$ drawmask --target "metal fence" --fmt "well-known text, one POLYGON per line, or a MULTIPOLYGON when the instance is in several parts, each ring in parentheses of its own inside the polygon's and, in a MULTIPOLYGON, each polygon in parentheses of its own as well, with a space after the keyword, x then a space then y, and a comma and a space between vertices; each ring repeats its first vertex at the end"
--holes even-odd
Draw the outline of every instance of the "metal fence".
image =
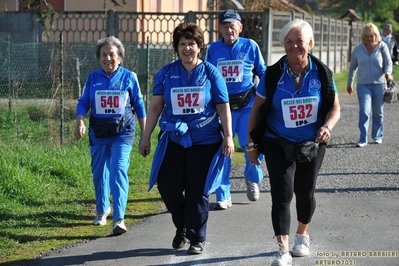
MULTIPOLYGON (((218 12, 161 13, 115 12, 111 11, 106 14, 99 12, 70 12, 60 13, 54 26, 46 25, 50 30, 48 35, 40 33, 41 41, 28 43, 14 43, 12 39, 0 40, 0 55, 3 59, 0 68, 0 136, 4 135, 4 130, 17 129, 12 131, 17 137, 36 138, 55 143, 63 143, 64 135, 71 134, 72 126, 68 126, 68 121, 73 121, 76 99, 80 94, 86 78, 90 72, 101 67, 95 56, 95 44, 98 39, 110 35, 117 36, 124 43, 126 50, 126 57, 123 62, 124 66, 137 73, 142 91, 148 101, 151 91, 153 78, 161 67, 176 58, 171 44, 173 29, 183 20, 196 22, 204 31, 205 43, 208 44, 219 39, 218 26, 218 12)), ((260 12, 240 12, 244 26, 241 36, 251 38, 258 43, 267 64, 273 63, 283 55, 278 36, 281 29, 289 20, 301 18, 311 23, 315 36, 315 46, 312 53, 320 58, 335 72, 343 71, 346 67, 351 48, 348 44, 357 45, 360 41, 360 33, 364 23, 352 23, 353 36, 350 38, 350 26, 348 21, 289 12, 281 12, 267 10, 260 12)))
MULTIPOLYGON (((88 74, 101 66, 95 56, 95 42, 65 42, 61 39, 57 42, 41 42, 22 44, 16 44, 0 40, 0 52, 4 63, 0 67, 0 136, 10 133, 8 141, 13 137, 32 138, 53 143, 63 143, 67 136, 72 134, 74 117, 76 101, 82 90, 88 74)), ((149 43, 139 43, 125 42, 126 56, 123 62, 125 67, 136 72, 144 95, 147 100, 152 84, 152 78, 159 69, 168 62, 175 60, 174 51, 167 47, 160 49, 149 43)))
MULTIPOLYGON (((68 12, 60 13, 55 26, 46 25, 50 30, 50 35, 44 38, 49 41, 57 41, 59 35, 63 34, 66 41, 95 41, 102 37, 110 35, 116 36, 124 42, 132 42, 145 43, 148 39, 151 44, 158 48, 171 47, 173 29, 182 21, 192 21, 199 25, 204 32, 206 45, 219 39, 218 26, 218 11, 179 13, 149 13, 127 12, 116 12, 111 10, 105 14, 104 12, 84 12, 74 13, 68 12)), ((284 12, 267 9, 263 11, 240 11, 244 28, 241 36, 253 39, 258 43, 267 64, 275 62, 283 53, 279 40, 279 32, 284 25, 291 20, 299 18, 307 21, 313 26, 315 41, 314 54, 324 61, 334 72, 342 71, 346 66, 351 49, 350 44, 355 45, 360 43, 360 33, 365 23, 320 16, 310 15, 294 12, 284 12)))

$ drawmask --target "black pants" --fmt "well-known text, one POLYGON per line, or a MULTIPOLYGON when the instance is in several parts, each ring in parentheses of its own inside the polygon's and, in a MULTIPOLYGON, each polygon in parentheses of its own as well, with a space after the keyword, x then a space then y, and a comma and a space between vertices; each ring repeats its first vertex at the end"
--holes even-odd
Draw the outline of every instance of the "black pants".
POLYGON ((316 201, 314 195, 318 173, 324 158, 326 145, 320 143, 318 156, 315 160, 305 163, 292 162, 285 160, 283 149, 277 139, 266 137, 264 139, 265 155, 265 159, 270 181, 272 202, 272 221, 275 235, 289 235, 291 219, 290 206, 294 192, 296 197, 296 202, 297 220, 302 223, 307 224, 310 222, 316 207, 316 201))
POLYGON ((165 204, 172 217, 173 222, 176 228, 181 229, 186 228, 187 231, 186 236, 191 242, 202 241, 206 241, 206 232, 209 213, 209 195, 204 194, 204 188, 208 171, 210 164, 220 145, 220 143, 205 145, 198 145, 185 148, 170 141, 158 175, 158 189, 165 204))

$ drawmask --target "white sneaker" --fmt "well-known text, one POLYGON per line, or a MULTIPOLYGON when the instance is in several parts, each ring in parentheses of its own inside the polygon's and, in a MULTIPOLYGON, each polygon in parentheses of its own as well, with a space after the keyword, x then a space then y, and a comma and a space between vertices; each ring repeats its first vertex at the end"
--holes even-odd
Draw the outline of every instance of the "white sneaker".
POLYGON ((215 210, 225 210, 230 207, 232 207, 232 203, 231 198, 226 199, 228 200, 217 201, 215 206, 214 209, 215 210))
POLYGON ((292 264, 292 258, 288 250, 284 249, 280 249, 276 258, 272 261, 271 266, 291 266, 292 264))
POLYGON ((292 255, 296 257, 301 257, 309 255, 310 240, 309 235, 301 234, 296 234, 295 238, 295 242, 294 246, 292 250, 292 255))
POLYGON ((247 185, 247 198, 251 201, 257 201, 259 199, 260 193, 259 188, 257 183, 252 182, 248 180, 244 177, 246 185, 247 185))
POLYGON ((124 233, 127 232, 127 228, 126 227, 123 219, 119 219, 113 222, 113 234, 115 235, 119 235, 124 233))
POLYGON ((103 226, 106 225, 107 221, 107 217, 110 213, 111 211, 111 207, 109 207, 105 213, 101 214, 97 213, 93 221, 94 226, 95 225, 99 225, 103 226))
POLYGON ((377 139, 379 140, 375 140, 374 143, 377 144, 382 144, 382 139, 377 139))
POLYGON ((356 144, 356 147, 358 147, 362 148, 367 146, 367 143, 360 143, 360 142, 356 144))

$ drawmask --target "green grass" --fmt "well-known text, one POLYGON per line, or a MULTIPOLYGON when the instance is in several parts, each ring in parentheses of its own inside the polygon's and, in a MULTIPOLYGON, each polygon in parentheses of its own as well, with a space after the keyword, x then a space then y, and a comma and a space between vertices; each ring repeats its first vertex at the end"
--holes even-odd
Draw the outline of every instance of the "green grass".
POLYGON ((394 66, 393 69, 393 76, 394 80, 399 80, 399 66, 394 66))
MULTIPOLYGON (((53 130, 50 122, 44 126, 42 121, 32 121, 27 113, 18 114, 18 125, 23 125, 24 130, 15 130, 11 119, 14 115, 2 109, 0 115, 1 126, 0 131, 0 146, 2 150, 0 154, 0 265, 15 265, 38 256, 41 252, 45 252, 61 246, 108 235, 111 231, 111 223, 103 227, 96 227, 92 225, 95 209, 94 192, 90 168, 90 158, 87 134, 79 143, 72 138, 73 120, 66 127, 68 137, 63 146, 50 141, 44 142, 43 138, 48 138, 53 130), (42 132, 47 126, 47 133, 42 132)), ((156 189, 148 192, 148 180, 152 160, 152 156, 144 158, 138 154, 137 141, 131 156, 131 162, 129 170, 130 184, 129 196, 125 219, 127 226, 139 222, 149 216, 159 213, 162 204, 161 199, 156 189)))
POLYGON ((334 74, 334 79, 339 93, 341 93, 346 92, 347 86, 347 82, 348 72, 346 71, 342 71, 342 72, 334 74))
MULTIPOLYGON (((73 139, 74 121, 69 121, 65 127, 66 139, 61 146, 59 142, 58 122, 50 118, 34 119, 37 108, 18 106, 15 112, 0 107, 0 146, 3 151, 0 155, 0 265, 17 265, 27 260, 33 259, 43 253, 62 246, 106 236, 111 233, 111 223, 103 227, 98 227, 91 225, 95 212, 95 198, 90 168, 90 158, 87 134, 80 142, 73 139)), ((137 223, 149 216, 157 214, 163 208, 163 204, 156 188, 148 192, 148 179, 150 172, 152 160, 152 156, 156 146, 157 131, 152 134, 152 154, 146 158, 140 157, 137 146, 138 135, 131 156, 131 162, 129 170, 130 186, 128 202, 125 218, 127 226, 137 223)), ((243 153, 238 150, 233 156, 233 163, 239 163, 244 162, 243 153)), ((236 150, 239 146, 236 138, 234 138, 236 150)))
MULTIPOLYGON (((346 93, 347 83, 348 71, 342 71, 342 72, 334 74, 334 79, 336 83, 337 88, 340 93, 346 93)), ((392 73, 394 81, 395 80, 399 80, 399 66, 395 66, 394 68, 393 66, 393 73, 392 73)), ((399 85, 398 83, 397 86, 399 85)))
MULTIPOLYGON (((93 227, 92 222, 95 208, 93 187, 91 179, 89 154, 87 153, 88 147, 82 143, 66 148, 56 148, 40 146, 33 144, 27 145, 21 142, 7 148, 8 152, 0 156, 1 167, 0 218, 0 263, 7 262, 18 262, 36 257, 40 252, 47 251, 60 246, 85 240, 101 237, 110 233, 111 226, 93 227)), ((151 159, 140 158, 136 152, 132 156, 132 163, 129 171, 130 183, 129 203, 126 212, 126 225, 136 223, 148 216, 158 213, 161 205, 161 201, 156 189, 147 194, 148 185, 147 181, 149 173, 151 159)))
MULTIPOLYGON (((0 154, 0 265, 15 265, 58 247, 86 240, 107 236, 111 231, 110 223, 102 228, 91 225, 95 210, 94 193, 90 169, 90 158, 87 134, 80 143, 73 139, 74 122, 70 121, 65 129, 67 137, 63 145, 56 144, 58 132, 57 127, 58 122, 44 118, 40 119, 32 119, 32 112, 37 113, 34 108, 17 108, 19 113, 13 113, 5 109, 0 110, 0 146, 2 150, 0 154)), ((156 188, 148 192, 148 180, 153 155, 144 158, 139 155, 137 147, 138 136, 131 156, 131 163, 129 171, 130 183, 129 196, 125 219, 128 226, 141 221, 147 217, 158 213, 163 206, 161 199, 156 188)), ((347 72, 335 74, 335 81, 340 92, 346 91, 346 84, 347 72)), ((233 164, 244 163, 243 151, 239 149, 238 140, 234 138, 236 150, 232 157, 233 164)), ((156 144, 156 132, 153 133, 152 154, 156 144)))

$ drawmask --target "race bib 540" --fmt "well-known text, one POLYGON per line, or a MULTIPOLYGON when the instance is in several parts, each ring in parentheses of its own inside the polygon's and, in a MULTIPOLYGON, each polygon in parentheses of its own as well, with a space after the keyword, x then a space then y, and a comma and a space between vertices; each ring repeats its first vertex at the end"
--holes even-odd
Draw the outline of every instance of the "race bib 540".
POLYGON ((103 90, 99 90, 95 92, 95 99, 96 113, 99 114, 124 114, 127 100, 127 92, 125 91, 103 90))

